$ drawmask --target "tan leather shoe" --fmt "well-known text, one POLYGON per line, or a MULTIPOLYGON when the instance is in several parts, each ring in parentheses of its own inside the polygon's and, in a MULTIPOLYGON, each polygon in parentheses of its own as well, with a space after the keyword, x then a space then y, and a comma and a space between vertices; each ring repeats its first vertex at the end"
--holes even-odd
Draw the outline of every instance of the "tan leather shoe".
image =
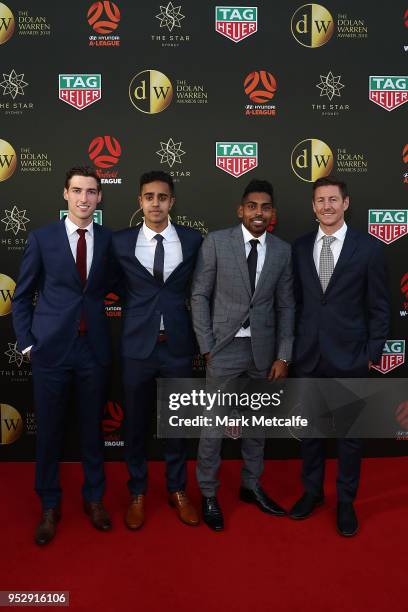
POLYGON ((136 530, 143 526, 144 520, 144 513, 145 495, 141 494, 132 496, 131 497, 131 501, 126 513, 125 518, 125 524, 128 528, 132 530, 136 530))
POLYGON ((84 501, 84 509, 85 513, 89 516, 92 524, 95 528, 101 531, 108 531, 112 528, 112 524, 108 513, 104 507, 101 501, 93 502, 84 501))
POLYGON ((56 531, 56 525, 60 518, 60 508, 52 508, 45 511, 43 511, 40 522, 36 529, 35 536, 35 540, 36 544, 41 546, 47 544, 54 538, 56 531))
POLYGON ((180 490, 169 494, 169 504, 175 508, 181 521, 187 525, 194 526, 198 525, 200 520, 197 512, 184 491, 180 490))

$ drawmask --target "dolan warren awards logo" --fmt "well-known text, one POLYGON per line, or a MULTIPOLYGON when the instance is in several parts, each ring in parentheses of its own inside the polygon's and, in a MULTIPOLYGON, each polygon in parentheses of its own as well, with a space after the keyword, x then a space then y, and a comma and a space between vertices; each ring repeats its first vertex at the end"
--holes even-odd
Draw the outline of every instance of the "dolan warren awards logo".
POLYGON ((74 107, 78 110, 82 110, 101 99, 101 74, 59 74, 59 99, 74 107))

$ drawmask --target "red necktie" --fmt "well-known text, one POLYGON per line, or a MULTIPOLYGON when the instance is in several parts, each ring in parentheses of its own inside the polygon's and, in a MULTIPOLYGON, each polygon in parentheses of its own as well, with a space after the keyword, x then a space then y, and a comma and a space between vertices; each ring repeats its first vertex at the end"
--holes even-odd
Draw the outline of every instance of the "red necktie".
MULTIPOLYGON (((83 286, 85 286, 87 278, 87 247, 86 243, 85 234, 88 231, 85 229, 78 229, 77 232, 79 234, 79 238, 77 243, 76 260, 76 264, 81 280, 83 286)), ((86 332, 87 327, 83 311, 82 310, 79 327, 79 332, 82 333, 86 332)))

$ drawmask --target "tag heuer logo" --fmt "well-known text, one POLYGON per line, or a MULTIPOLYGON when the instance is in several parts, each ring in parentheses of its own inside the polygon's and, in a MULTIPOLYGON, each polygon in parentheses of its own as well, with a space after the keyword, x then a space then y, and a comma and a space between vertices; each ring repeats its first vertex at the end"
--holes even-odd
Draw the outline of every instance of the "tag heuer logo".
POLYGON ((253 34, 257 31, 257 7, 231 6, 215 6, 215 27, 217 32, 236 43, 253 34))
POLYGON ((390 244, 408 233, 408 210, 377 210, 368 210, 368 232, 372 235, 386 244, 390 244))
POLYGON ((388 111, 391 111, 400 106, 408 101, 408 76, 369 76, 369 99, 388 111))
POLYGON ((403 364, 405 360, 405 340, 387 340, 385 344, 381 358, 380 363, 372 366, 376 370, 383 374, 387 373, 403 364))
POLYGON ((258 143, 254 142, 216 142, 216 166, 236 178, 244 174, 257 167, 258 163, 258 143))
POLYGON ((74 107, 80 111, 97 101, 101 99, 101 74, 59 74, 59 99, 74 107))
MULTIPOLYGON (((98 209, 96 209, 93 213, 93 222, 99 224, 97 225, 102 225, 103 223, 103 211, 98 209)), ((66 217, 67 217, 69 211, 67 210, 60 210, 59 212, 59 216, 60 220, 61 220, 66 217)))

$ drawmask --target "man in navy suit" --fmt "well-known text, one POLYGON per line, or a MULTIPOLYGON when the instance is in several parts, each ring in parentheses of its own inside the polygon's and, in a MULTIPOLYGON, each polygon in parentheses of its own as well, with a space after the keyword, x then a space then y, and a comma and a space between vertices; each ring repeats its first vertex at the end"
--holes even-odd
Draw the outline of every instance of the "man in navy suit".
POLYGON ((100 179, 90 167, 75 167, 67 172, 63 196, 69 206, 66 219, 35 230, 29 235, 13 300, 13 322, 19 349, 30 356, 32 372, 37 430, 35 488, 42 502, 42 516, 35 535, 35 542, 40 545, 46 544, 54 537, 60 514, 61 490, 59 480, 59 463, 62 447, 66 406, 70 385, 74 382, 81 429, 81 448, 84 473, 83 495, 84 509, 97 529, 104 531, 111 529, 110 519, 102 503, 105 483, 101 422, 106 396, 107 367, 111 358, 107 323, 104 312, 104 297, 108 289, 107 283, 111 253, 111 231, 93 222, 93 214, 102 196, 100 179))
MULTIPOLYGON (((346 183, 329 176, 317 180, 313 186, 313 210, 319 223, 318 230, 298 239, 293 246, 297 324, 294 354, 295 371, 298 377, 333 378, 366 378, 372 365, 379 361, 388 334, 389 306, 386 269, 382 247, 377 240, 345 225, 344 214, 350 205, 346 183)), ((361 440, 344 437, 337 439, 338 457, 337 498, 337 530, 343 536, 354 536, 358 529, 358 522, 353 505, 359 482, 362 445, 361 440)), ((303 473, 304 493, 289 512, 293 519, 305 519, 324 499, 323 488, 325 459, 323 439, 302 439, 303 473)))
MULTIPOLYGON (((173 180, 166 172, 152 171, 141 176, 139 201, 145 221, 137 227, 116 232, 112 238, 115 256, 124 276, 125 294, 122 322, 122 345, 125 421, 125 434, 126 460, 129 473, 128 487, 131 495, 130 504, 125 517, 125 524, 130 529, 139 529, 144 523, 145 496, 147 489, 147 468, 145 442, 152 406, 154 402, 155 378, 188 378, 192 376, 192 361, 195 345, 189 312, 186 305, 189 293, 189 284, 202 238, 197 230, 170 223, 169 213, 175 201, 173 180)), ((176 508, 179 518, 187 525, 197 525, 199 520, 197 513, 186 495, 186 442, 181 439, 165 439, 164 444, 164 455, 166 462, 166 477, 170 504, 176 508)))

